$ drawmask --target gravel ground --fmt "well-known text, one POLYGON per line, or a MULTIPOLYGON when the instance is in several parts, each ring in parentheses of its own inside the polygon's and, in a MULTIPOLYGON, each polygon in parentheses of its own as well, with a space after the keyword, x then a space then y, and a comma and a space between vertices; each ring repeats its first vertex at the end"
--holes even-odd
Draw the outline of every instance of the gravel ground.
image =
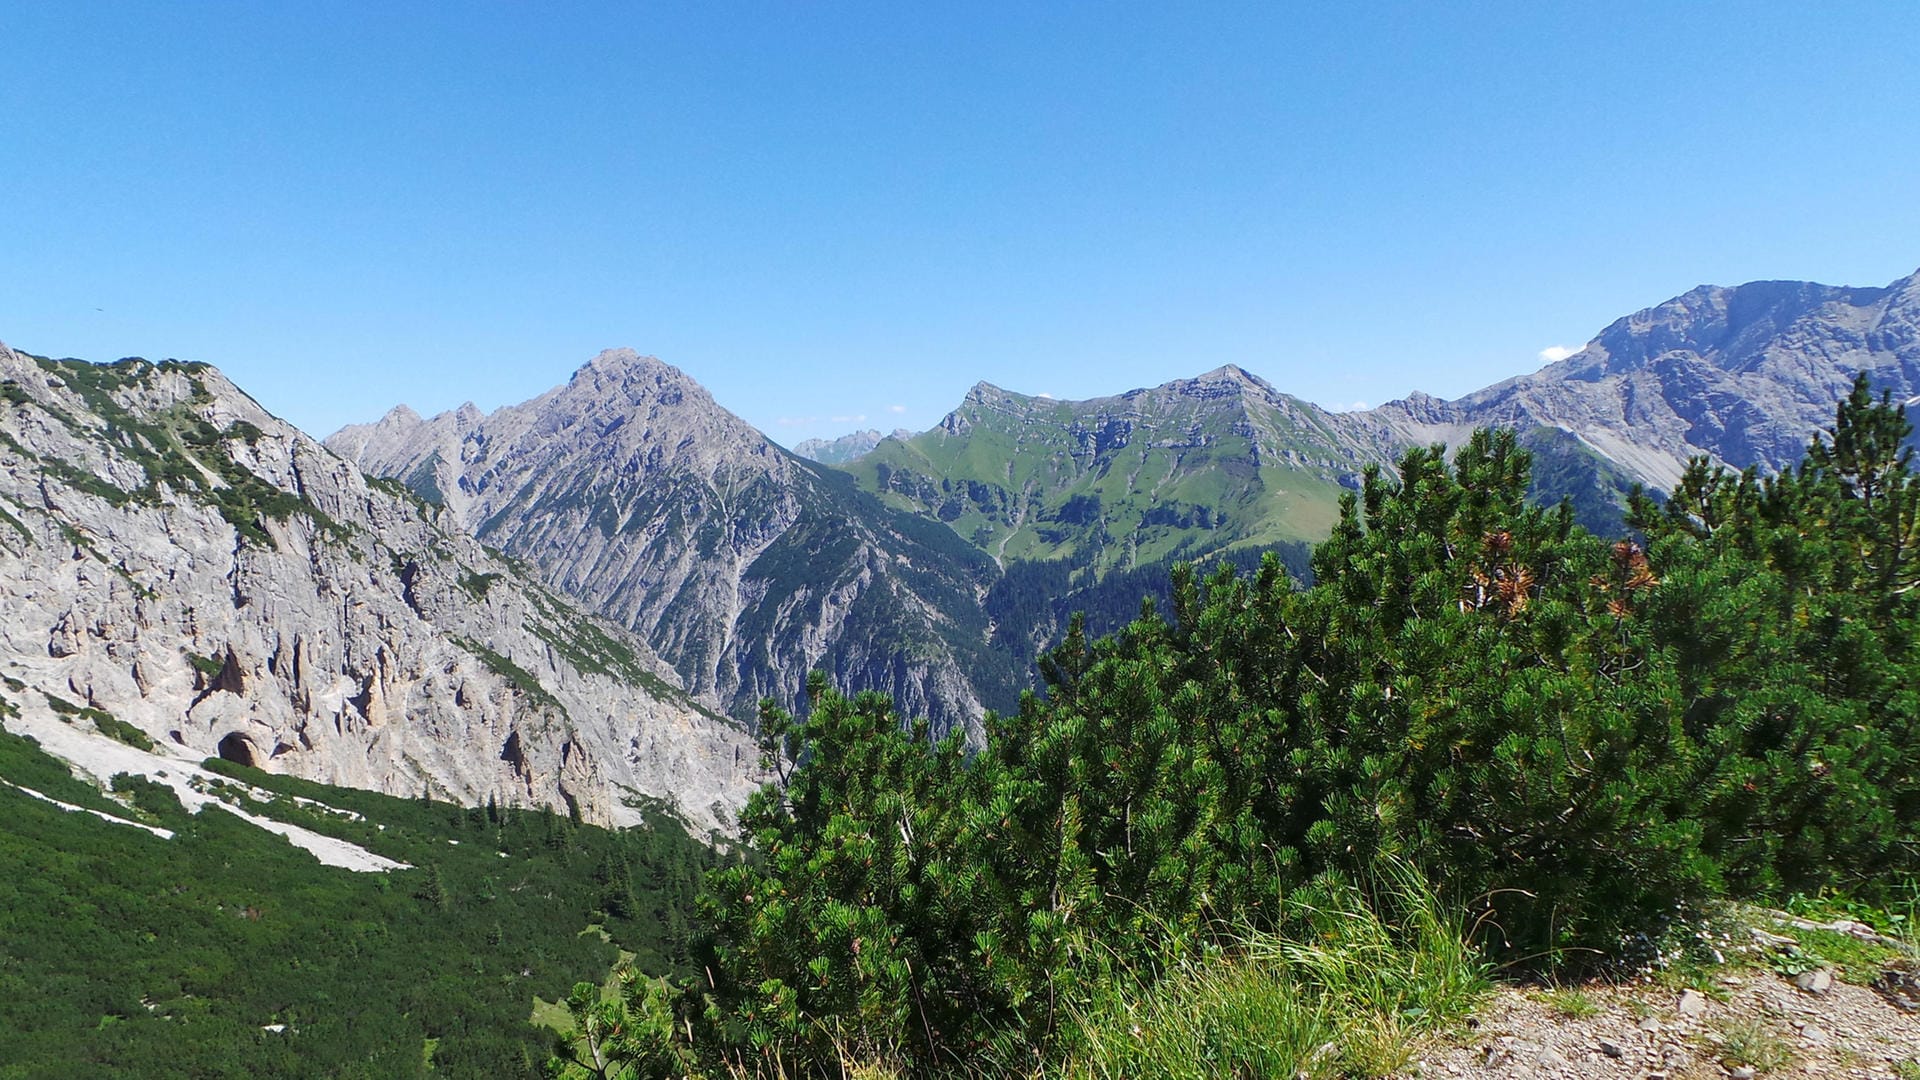
POLYGON ((1500 989, 1477 1014, 1475 1030, 1461 1042, 1424 1053, 1415 1075, 1423 1077, 1501 1078, 1544 1077, 1607 1080, 1733 1080, 1753 1076, 1814 1076, 1908 1080, 1920 1079, 1920 1012, 1902 1012, 1875 990, 1834 980, 1823 992, 1811 992, 1769 972, 1747 971, 1720 975, 1710 993, 1676 991, 1653 984, 1583 988, 1578 1001, 1594 1007, 1590 1016, 1567 1016, 1566 998, 1509 987, 1500 989))

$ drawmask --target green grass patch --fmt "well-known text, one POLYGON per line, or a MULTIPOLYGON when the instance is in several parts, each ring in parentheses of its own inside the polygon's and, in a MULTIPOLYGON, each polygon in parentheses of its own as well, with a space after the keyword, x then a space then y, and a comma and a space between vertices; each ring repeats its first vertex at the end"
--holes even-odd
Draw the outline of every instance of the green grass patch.
POLYGON ((476 657, 491 671, 504 678, 516 689, 537 705, 551 710, 562 716, 566 715, 565 707, 534 676, 502 654, 469 639, 452 637, 452 641, 476 657))
POLYGON ((480 573, 463 570, 458 579, 458 586, 477 602, 484 602, 492 586, 506 576, 498 572, 480 573))
POLYGON ((1555 1017, 1564 1020, 1576 1020, 1590 1018, 1603 1012, 1602 1006, 1588 993, 1578 988, 1554 987, 1541 992, 1539 997, 1555 1017))
POLYGON ((210 679, 218 677, 225 667, 224 659, 212 656, 205 656, 188 651, 185 655, 190 665, 201 674, 210 679))
POLYGON ((95 715, 91 717, 97 729, 103 734, 132 747, 151 753, 156 747, 151 738, 144 732, 132 724, 112 716, 100 710, 91 710, 95 715))
POLYGON ((1795 1061, 1793 1051, 1788 1041, 1759 1018, 1726 1019, 1715 1026, 1719 1037, 1716 1053, 1724 1065, 1730 1069, 1744 1065, 1750 1067, 1759 1075, 1777 1074, 1785 1070, 1795 1061))
POLYGON ((1369 1077, 1403 1073, 1422 1039, 1442 1031, 1465 1015, 1489 988, 1486 968, 1465 940, 1462 918, 1444 908, 1415 874, 1391 869, 1385 879, 1395 916, 1385 918, 1355 890, 1336 887, 1295 902, 1292 932, 1247 932, 1220 953, 1203 952, 1172 962, 1164 972, 1123 973, 1111 998, 1076 1014, 1065 1044, 1074 1046, 1056 1075, 1087 1080, 1147 1076, 1201 1080, 1218 1076, 1369 1077))

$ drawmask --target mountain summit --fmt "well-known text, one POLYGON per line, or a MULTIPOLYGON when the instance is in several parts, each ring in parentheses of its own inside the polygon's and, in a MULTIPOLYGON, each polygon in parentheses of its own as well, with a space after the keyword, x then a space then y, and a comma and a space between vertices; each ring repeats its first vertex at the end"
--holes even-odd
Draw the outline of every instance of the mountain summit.
POLYGON ((931 716, 942 727, 975 723, 987 704, 1010 704, 1017 678, 1008 665, 980 656, 985 633, 976 598, 995 572, 990 560, 934 525, 886 509, 839 476, 784 451, 714 401, 705 389, 674 367, 627 350, 609 350, 580 368, 567 383, 530 401, 475 419, 448 414, 411 422, 397 410, 373 425, 343 429, 327 443, 371 473, 399 479, 425 498, 446 504, 477 537, 533 565, 545 582, 644 636, 698 693, 743 716, 764 696, 796 701, 808 671, 824 667, 842 687, 886 689, 910 712, 931 716))

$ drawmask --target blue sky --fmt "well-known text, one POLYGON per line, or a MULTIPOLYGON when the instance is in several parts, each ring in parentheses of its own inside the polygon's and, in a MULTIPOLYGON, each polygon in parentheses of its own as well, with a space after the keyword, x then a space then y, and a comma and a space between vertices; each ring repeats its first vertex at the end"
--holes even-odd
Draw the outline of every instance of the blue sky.
POLYGON ((1920 4, 1061 5, 751 4, 25 3, 0 7, 0 341, 50 355, 181 357, 217 363, 270 409, 319 435, 405 402, 428 414, 471 400, 488 409, 541 393, 605 346, 630 346, 677 364, 777 440, 934 423, 976 381, 1071 398, 1113 393, 1237 362, 1288 391, 1330 405, 1381 401, 1416 388, 1450 397, 1537 366, 1542 348, 1579 345, 1612 319, 1700 284, 1782 277, 1881 285, 1920 266, 1920 4))

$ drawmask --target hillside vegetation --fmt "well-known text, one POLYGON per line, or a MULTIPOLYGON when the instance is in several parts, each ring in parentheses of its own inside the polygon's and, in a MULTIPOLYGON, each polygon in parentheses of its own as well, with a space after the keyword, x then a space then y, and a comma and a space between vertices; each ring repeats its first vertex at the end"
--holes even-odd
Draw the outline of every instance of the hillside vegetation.
POLYGON ((657 815, 647 827, 612 832, 549 813, 407 800, 274 776, 215 760, 207 764, 236 778, 223 797, 248 810, 351 841, 413 866, 393 873, 358 873, 321 864, 280 837, 215 808, 188 815, 166 786, 122 775, 111 796, 78 779, 26 737, 0 730, 0 942, 0 1077, 425 1077, 537 1077, 552 1034, 529 1023, 537 998, 561 999, 573 982, 605 972, 623 954, 645 971, 691 975, 687 919, 701 874, 717 857, 671 818, 657 815), (172 831, 172 838, 57 807, 20 789, 172 831))
POLYGON ((1313 557, 1314 585, 1297 590, 1275 557, 1251 574, 1176 572, 1169 604, 1098 640, 1076 625, 1041 664, 1048 690, 989 722, 980 753, 900 719, 883 695, 840 696, 815 677, 805 718, 766 705, 759 732, 767 763, 782 779, 753 798, 742 820, 753 857, 708 877, 696 983, 646 983, 599 1016, 603 1075, 838 1075, 849 1060, 912 1073, 1123 1075, 1125 1061, 1203 1059, 1214 1074, 1371 1074, 1399 1067, 1390 1054, 1325 1055, 1280 1034, 1317 1018, 1337 1023, 1341 1046, 1396 1045, 1470 1001, 1484 961, 1561 975, 1646 964, 1719 900, 1832 891, 1873 902, 1920 871, 1920 703, 1913 636, 1920 625, 1920 499, 1904 415, 1860 381, 1799 468, 1767 481, 1694 465, 1665 506, 1636 495, 1631 522, 1641 540, 1604 541, 1576 525, 1571 509, 1528 505, 1529 457, 1510 433, 1478 432, 1451 460, 1438 448, 1407 453, 1393 474, 1370 468, 1313 557), (1180 1051, 1159 1022, 1182 1016, 1180 1051))

